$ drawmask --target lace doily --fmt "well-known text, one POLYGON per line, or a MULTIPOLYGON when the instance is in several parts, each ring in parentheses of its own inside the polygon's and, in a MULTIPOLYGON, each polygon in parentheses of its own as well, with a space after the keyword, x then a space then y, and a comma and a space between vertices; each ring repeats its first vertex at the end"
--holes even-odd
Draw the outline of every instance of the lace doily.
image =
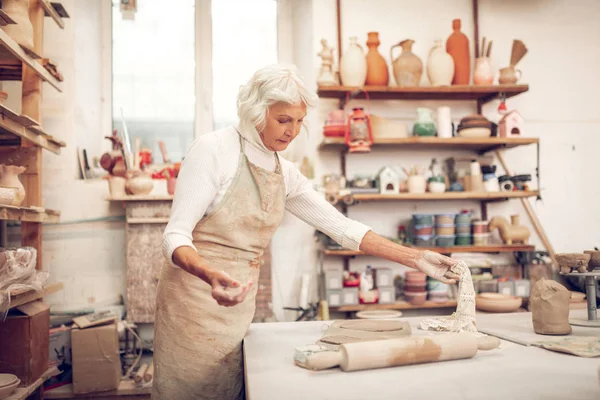
POLYGON ((475 297, 475 292, 470 270, 467 264, 463 261, 459 261, 456 265, 450 268, 451 271, 457 274, 460 278, 458 286, 458 295, 457 308, 455 313, 448 317, 426 319, 421 322, 420 329, 425 330, 456 332, 477 332, 476 324, 475 297))

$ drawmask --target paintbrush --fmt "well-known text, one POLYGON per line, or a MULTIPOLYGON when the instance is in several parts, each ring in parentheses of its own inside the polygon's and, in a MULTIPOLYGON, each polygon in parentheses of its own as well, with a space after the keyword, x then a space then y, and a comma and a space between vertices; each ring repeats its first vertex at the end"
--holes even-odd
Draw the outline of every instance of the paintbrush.
POLYGON ((488 59, 491 55, 491 51, 493 42, 491 39, 490 42, 489 42, 486 54, 486 56, 488 59))
POLYGON ((482 42, 481 52, 480 57, 484 57, 485 56, 486 42, 486 37, 483 37, 482 42))
POLYGON ((527 54, 528 50, 524 44, 521 40, 515 40, 514 39, 512 48, 510 65, 514 67, 523 57, 527 54))

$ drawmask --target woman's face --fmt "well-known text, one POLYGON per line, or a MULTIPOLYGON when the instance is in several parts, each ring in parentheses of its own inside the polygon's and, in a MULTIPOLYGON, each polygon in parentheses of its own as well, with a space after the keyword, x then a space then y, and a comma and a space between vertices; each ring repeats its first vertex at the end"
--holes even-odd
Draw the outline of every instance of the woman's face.
POLYGON ((260 132, 260 136, 264 144, 269 150, 279 152, 285 150, 288 146, 296 137, 299 133, 306 113, 306 105, 302 103, 292 105, 285 103, 277 103, 268 108, 265 128, 260 132))

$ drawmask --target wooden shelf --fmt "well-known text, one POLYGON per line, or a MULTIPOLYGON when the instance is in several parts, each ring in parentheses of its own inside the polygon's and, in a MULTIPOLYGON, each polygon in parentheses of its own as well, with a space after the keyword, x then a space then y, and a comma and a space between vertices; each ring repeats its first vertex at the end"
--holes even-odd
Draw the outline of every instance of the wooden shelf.
POLYGON ((55 223, 59 222, 60 212, 43 208, 33 207, 22 207, 8 206, 0 206, 0 220, 6 220, 28 222, 51 223, 55 223))
POLYGON ((365 98, 364 91, 367 91, 370 99, 398 100, 479 100, 485 102, 493 99, 504 93, 507 97, 512 97, 525 92, 529 89, 528 85, 455 85, 443 87, 398 87, 376 86, 365 86, 361 88, 341 86, 319 86, 317 93, 320 98, 336 98, 341 100, 346 99, 346 92, 355 92, 352 97, 357 98, 365 98))
POLYGON ((41 387, 43 383, 51 377, 56 375, 60 373, 57 367, 51 367, 38 379, 30 385, 25 387, 19 387, 9 396, 3 400, 24 400, 26 399, 39 388, 41 387))
POLYGON ((67 145, 63 142, 58 140, 44 132, 40 126, 36 125, 36 121, 24 115, 19 115, 4 105, 0 105, 0 144, 11 146, 20 145, 21 139, 25 139, 58 155, 61 148, 67 145))
POLYGON ((493 201, 501 201, 509 199, 535 197, 539 195, 539 191, 513 191, 509 192, 463 192, 427 193, 418 194, 412 193, 386 194, 388 195, 378 194, 354 194, 353 199, 360 202, 381 201, 388 201, 392 200, 399 201, 412 201, 449 200, 475 200, 492 202, 493 201))
MULTIPOLYGON (((514 147, 539 143, 539 138, 502 138, 498 137, 480 138, 472 138, 456 137, 450 138, 428 137, 407 137, 409 138, 386 139, 380 139, 375 141, 372 146, 375 149, 383 149, 401 147, 406 147, 412 149, 471 150, 479 153, 483 153, 495 150, 502 149, 515 148, 514 147)), ((334 149, 337 150, 347 148, 344 138, 330 137, 325 137, 319 146, 320 150, 334 149)))
POLYGON ((45 12, 45 16, 50 17, 54 20, 61 29, 64 29, 64 22, 61 18, 69 18, 68 14, 61 3, 51 2, 47 0, 40 0, 42 6, 45 12))
MULTIPOLYGON (((42 291, 26 290, 16 290, 11 292, 10 308, 14 308, 42 298, 46 296, 57 292, 63 288, 63 283, 57 282, 48 285, 44 287, 42 291)), ((3 312, 7 310, 6 308, 0 308, 0 312, 3 312)))
POLYGON ((128 196, 107 197, 106 200, 109 201, 168 201, 173 200, 173 195, 155 195, 151 196, 147 195, 126 195, 128 196))
POLYGON ((134 383, 133 380, 128 379, 120 382, 118 389, 108 391, 84 394, 73 394, 72 384, 65 385, 54 389, 49 390, 44 392, 44 399, 61 399, 82 398, 89 399, 91 398, 99 400, 104 399, 127 399, 130 395, 132 399, 150 399, 150 396, 152 389, 151 385, 143 386, 139 386, 134 383))
POLYGON ((0 30, 0 61, 0 65, 3 65, 5 61, 14 65, 14 61, 22 62, 34 70, 39 75, 41 79, 47 82, 60 92, 62 92, 62 87, 58 80, 51 75, 43 66, 41 62, 41 58, 38 62, 38 57, 34 57, 30 51, 26 51, 11 38, 2 30, 0 30))
POLYGON ((426 309, 449 308, 455 308, 457 305, 457 301, 452 300, 442 303, 427 301, 422 305, 413 305, 404 301, 388 304, 368 304, 348 305, 336 307, 329 307, 330 312, 347 312, 369 310, 415 310, 426 309))
MULTIPOLYGON (((408 246, 417 249, 428 250, 444 254, 457 253, 461 252, 466 253, 491 253, 524 251, 525 252, 534 251, 535 247, 532 245, 492 245, 488 246, 463 246, 441 247, 426 247, 408 246)), ((338 250, 334 249, 322 249, 321 252, 327 256, 340 256, 345 257, 362 256, 366 254, 362 252, 342 249, 338 250)))

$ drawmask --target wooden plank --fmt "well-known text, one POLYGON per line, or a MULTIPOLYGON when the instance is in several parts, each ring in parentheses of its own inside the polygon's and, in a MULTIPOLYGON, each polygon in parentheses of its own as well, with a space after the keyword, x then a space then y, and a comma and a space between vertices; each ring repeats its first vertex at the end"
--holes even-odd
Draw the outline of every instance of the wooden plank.
POLYGON ((452 300, 442 303, 438 303, 430 301, 426 301, 423 305, 413 305, 404 301, 388 304, 368 304, 348 305, 336 307, 330 307, 330 312, 345 312, 369 310, 413 310, 426 309, 449 308, 453 308, 457 306, 457 302, 452 300))
POLYGON ((7 13, 0 9, 0 26, 5 26, 9 24, 16 24, 16 23, 7 13))
MULTIPOLYGON (((40 224, 43 223, 58 223, 60 220, 58 211, 27 207, 0 206, 0 220, 19 221, 23 222, 21 231, 26 223, 40 224)), ((34 233, 28 231, 28 238, 34 241, 34 233)), ((37 227, 30 227, 32 229, 36 231, 37 227)), ((21 244, 25 246, 25 243, 21 244)), ((32 246, 38 249, 38 247, 32 246)))
POLYGON ((356 87, 338 86, 320 86, 317 92, 320 98, 330 98, 345 99, 347 92, 354 92, 355 98, 365 98, 365 91, 367 91, 370 99, 403 100, 489 100, 497 96, 501 93, 505 93, 508 98, 525 92, 529 89, 529 85, 455 85, 443 87, 425 87, 425 86, 413 87, 365 86, 361 88, 356 87))
MULTIPOLYGON (((418 247, 409 245, 408 247, 419 249, 428 250, 444 254, 459 253, 488 253, 511 252, 523 251, 527 252, 536 250, 534 245, 503 245, 481 246, 463 246, 441 247, 418 247)), ((323 249, 322 251, 325 256, 343 256, 345 257, 358 256, 366 255, 362 252, 342 249, 338 250, 334 249, 323 249)))
POLYGON ((538 197, 539 191, 513 191, 511 192, 463 192, 427 193, 418 194, 412 193, 404 193, 383 195, 381 194, 354 194, 353 196, 356 201, 378 201, 401 200, 420 200, 424 201, 433 200, 480 200, 487 201, 502 200, 515 198, 538 197))
POLYGON ((130 218, 125 221, 129 224, 165 224, 169 222, 169 218, 130 218))
MULTIPOLYGON (((450 138, 428 137, 415 137, 388 139, 379 139, 374 142, 372 146, 373 149, 386 149, 392 147, 402 147, 428 149, 459 149, 470 150, 480 152, 486 152, 499 149, 503 149, 539 143, 539 138, 502 138, 498 137, 480 138, 472 138, 456 137, 450 138)), ((341 149, 347 147, 344 138, 330 137, 325 137, 319 146, 319 150, 336 149, 341 149)))
POLYGON ((53 5, 47 0, 39 0, 41 3, 46 15, 50 16, 57 24, 61 29, 64 29, 65 25, 64 26, 64 21, 62 21, 61 17, 55 9, 53 5))
POLYGON ((42 66, 40 62, 37 61, 25 53, 25 51, 11 38, 2 30, 0 30, 0 44, 12 57, 21 61, 36 72, 43 80, 47 82, 60 92, 62 92, 61 84, 42 66))
POLYGON ((113 400, 124 399, 130 400, 137 399, 150 399, 151 390, 151 386, 139 386, 135 384, 133 380, 128 379, 120 382, 118 389, 109 391, 87 394, 74 394, 71 384, 59 387, 51 390, 45 391, 44 396, 45 399, 58 399, 85 398, 99 400, 109 399, 113 400))
MULTIPOLYGON (((0 129, 0 133, 9 133, 17 136, 23 139, 25 139, 36 145, 44 148, 59 155, 60 153, 61 143, 55 140, 50 140, 50 137, 45 132, 42 136, 38 128, 33 127, 28 128, 24 126, 19 122, 15 121, 12 117, 13 115, 8 113, 6 107, 0 107, 0 129), (32 130, 32 128, 36 128, 36 131, 32 130)), ((20 116, 17 116, 20 121, 20 116)))
MULTIPOLYGON (((42 289, 44 290, 39 292, 32 290, 20 290, 11 292, 11 297, 10 308, 14 308, 42 298, 49 295, 57 292, 63 289, 64 287, 62 282, 58 282, 47 285, 42 289)), ((0 308, 0 312, 5 312, 8 308, 0 308)))
POLYGON ((20 387, 15 390, 12 394, 3 400, 24 400, 42 386, 43 383, 51 377, 59 374, 60 372, 57 367, 51 367, 39 378, 35 382, 28 386, 24 387, 20 387))

